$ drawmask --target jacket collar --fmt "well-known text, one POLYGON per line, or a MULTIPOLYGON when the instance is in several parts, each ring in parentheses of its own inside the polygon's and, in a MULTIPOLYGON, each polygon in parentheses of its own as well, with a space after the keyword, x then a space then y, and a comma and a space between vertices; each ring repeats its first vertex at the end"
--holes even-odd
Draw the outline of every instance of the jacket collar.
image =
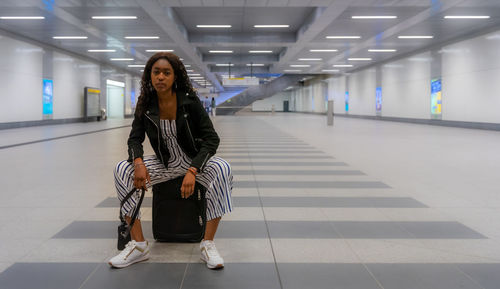
MULTIPOLYGON (((191 92, 193 93, 188 93, 184 91, 177 91, 176 93, 177 103, 177 107, 178 109, 185 105, 188 105, 194 103, 194 99, 192 98, 197 97, 195 92, 191 92)), ((156 94, 156 96, 152 98, 149 106, 148 111, 152 114, 158 115, 159 113, 159 108, 158 97, 156 94)))

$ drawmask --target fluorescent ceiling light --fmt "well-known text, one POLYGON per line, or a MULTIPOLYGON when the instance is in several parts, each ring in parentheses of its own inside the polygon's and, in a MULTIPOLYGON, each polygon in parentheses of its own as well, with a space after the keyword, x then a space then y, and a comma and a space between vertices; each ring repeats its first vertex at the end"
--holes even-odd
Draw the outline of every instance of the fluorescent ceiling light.
POLYGON ((233 26, 231 25, 196 25, 196 27, 201 28, 230 28, 233 26))
POLYGON ((339 50, 335 49, 311 49, 308 51, 313 52, 336 52, 339 50))
POLYGON ((336 64, 338 65, 333 65, 333 67, 353 67, 353 65, 349 64, 336 64))
POLYGON ((301 72, 302 70, 288 69, 286 69, 282 71, 286 72, 301 72))
POLYGON ((188 76, 199 76, 202 74, 188 74, 188 76))
POLYGON ((110 20, 125 19, 137 19, 137 16, 92 16, 92 19, 106 19, 110 20))
POLYGON ((125 83, 124 82, 116 81, 108 79, 107 81, 106 79, 106 83, 110 85, 122 87, 125 87, 125 83))
POLYGON ((321 58, 300 58, 297 60, 302 61, 320 61, 323 59, 321 58))
POLYGON ((348 58, 349 61, 370 61, 373 59, 371 58, 348 58))
POLYGON ((234 64, 214 64, 217 66, 234 66, 234 64))
POLYGON ((395 19, 398 17, 396 16, 353 16, 350 18, 355 19, 395 19))
POLYGON ((157 36, 126 36, 123 38, 128 39, 158 39, 161 37, 157 36))
POLYGON ((146 52, 174 52, 174 50, 170 49, 147 49, 146 52))
POLYGON ((326 72, 339 72, 339 70, 337 69, 324 69, 321 71, 326 72))
POLYGON ((290 26, 288 25, 254 25, 255 28, 287 28, 290 26))
POLYGON ((398 50, 394 49, 368 49, 369 52, 395 52, 398 50))
POLYGON ((189 64, 184 64, 185 67, 191 67, 191 65, 189 64))
POLYGON ((111 61, 132 61, 135 59, 131 58, 110 58, 111 61))
POLYGON ((202 76, 192 76, 194 77, 191 77, 189 78, 194 80, 195 79, 203 80, 205 78, 202 76))
POLYGON ((130 64, 132 65, 128 65, 128 67, 138 67, 143 68, 146 66, 144 64, 140 65, 142 64, 130 64))
POLYGON ((86 36, 55 36, 51 38, 56 39, 74 39, 72 40, 79 39, 88 39, 88 37, 86 36))
POLYGON ((42 16, 41 16, 0 16, 0 19, 7 20, 41 20, 46 18, 42 16))
POLYGON ((360 36, 326 36, 327 39, 359 39, 362 37, 360 36))
POLYGON ((273 53, 273 51, 269 50, 250 50, 249 53, 273 53))
POLYGON ((246 66, 265 66, 265 64, 257 64, 253 63, 255 64, 246 64, 246 66))
POLYGON ((398 36, 398 38, 403 39, 430 39, 434 37, 432 36, 398 36))
POLYGON ((233 53, 233 51, 231 50, 210 50, 209 53, 233 53))
POLYGON ((290 65, 290 67, 309 67, 312 65, 290 65))
POLYGON ((454 16, 448 15, 443 17, 446 19, 488 19, 491 17, 489 16, 454 16))
POLYGON ((194 70, 186 70, 186 72, 194 72, 194 70))
POLYGON ((116 50, 112 49, 90 49, 86 51, 90 52, 116 52, 116 50))

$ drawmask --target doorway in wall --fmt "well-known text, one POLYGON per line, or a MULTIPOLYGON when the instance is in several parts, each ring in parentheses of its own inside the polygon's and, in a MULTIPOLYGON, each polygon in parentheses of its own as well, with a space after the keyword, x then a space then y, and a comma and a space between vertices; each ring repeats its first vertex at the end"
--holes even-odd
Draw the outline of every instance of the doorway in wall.
POLYGON ((124 91, 125 83, 111 80, 107 80, 107 114, 108 118, 120 119, 124 119, 125 104, 124 91))

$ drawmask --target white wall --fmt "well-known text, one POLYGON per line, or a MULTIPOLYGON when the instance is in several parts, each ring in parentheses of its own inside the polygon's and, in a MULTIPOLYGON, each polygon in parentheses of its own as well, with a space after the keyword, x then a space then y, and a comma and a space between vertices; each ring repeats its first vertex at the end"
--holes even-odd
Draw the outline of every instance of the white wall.
POLYGON ((53 108, 53 118, 58 119, 75 118, 84 116, 84 86, 100 88, 100 70, 99 65, 81 60, 62 53, 53 52, 53 75, 54 85, 53 108))
POLYGON ((12 39, 8 37, 0 35, 0 117, 0 122, 27 121, 42 120, 42 88, 43 56, 44 50, 40 47, 12 39))
MULTIPOLYGON (((430 66, 432 61, 430 52, 426 52, 415 56, 386 64, 381 66, 382 76, 382 116, 426 119, 430 118, 430 74, 431 70, 430 66)), ((375 91, 372 98, 375 99, 375 91)))
MULTIPOLYGON (((349 103, 349 114, 371 116, 376 115, 375 106, 376 69, 381 69, 382 93, 382 116, 407 118, 426 119, 431 119, 430 104, 430 90, 431 76, 441 74, 442 82, 442 119, 456 121, 500 123, 500 29, 498 31, 470 39, 465 40, 440 48, 438 53, 439 57, 433 57, 429 51, 384 64, 376 68, 372 67, 352 74, 348 76, 349 103)), ((335 113, 345 113, 344 105, 345 81, 343 76, 328 80, 329 88, 329 93, 335 102, 335 113)))
MULTIPOLYGON (((101 105, 105 106, 106 91, 105 80, 106 75, 100 72, 103 68, 110 70, 105 66, 86 58, 74 56, 61 50, 51 48, 30 40, 0 32, 0 123, 32 121, 39 121, 43 119, 42 93, 42 79, 45 77, 53 80, 53 119, 63 119, 80 118, 84 116, 83 95, 85 86, 100 88, 102 101, 101 105)), ((111 69, 111 76, 119 76, 118 80, 127 82, 125 89, 128 102, 127 106, 128 112, 132 112, 132 106, 130 102, 130 91, 136 88, 136 99, 139 95, 140 87, 132 84, 139 82, 128 73, 111 69)))
POLYGON ((442 68, 443 114, 443 120, 453 120, 477 122, 481 122, 500 123, 500 31, 492 33, 444 47, 442 50, 442 68))
POLYGON ((283 102, 289 100, 290 99, 288 94, 284 92, 281 92, 271 97, 260 100, 258 100, 252 103, 252 111, 271 111, 272 109, 272 105, 275 105, 275 111, 283 111, 283 102))
POLYGON ((334 100, 334 113, 336 114, 340 113, 341 114, 345 114, 345 106, 346 76, 331 78, 327 80, 328 86, 328 94, 329 100, 334 100))
POLYGON ((351 74, 348 78, 349 96, 349 113, 357 115, 375 115, 375 100, 376 78, 376 72, 374 68, 369 69, 351 74))

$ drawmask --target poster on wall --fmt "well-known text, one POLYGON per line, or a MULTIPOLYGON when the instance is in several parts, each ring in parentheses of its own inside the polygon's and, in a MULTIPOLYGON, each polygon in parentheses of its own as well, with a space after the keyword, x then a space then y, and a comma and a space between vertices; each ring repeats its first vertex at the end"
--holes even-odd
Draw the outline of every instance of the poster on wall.
POLYGON ((349 110, 349 93, 347 90, 345 93, 345 112, 348 112, 349 110))
POLYGON ((43 97, 42 101, 43 107, 43 119, 51 119, 53 114, 53 80, 49 79, 43 79, 43 97))
POLYGON ((442 86, 441 83, 441 79, 432 79, 431 82, 431 114, 433 118, 440 118, 442 114, 442 94, 441 90, 442 86))
POLYGON ((382 89, 381 87, 377 87, 376 90, 375 100, 376 104, 376 110, 377 114, 380 114, 382 109, 382 89))

